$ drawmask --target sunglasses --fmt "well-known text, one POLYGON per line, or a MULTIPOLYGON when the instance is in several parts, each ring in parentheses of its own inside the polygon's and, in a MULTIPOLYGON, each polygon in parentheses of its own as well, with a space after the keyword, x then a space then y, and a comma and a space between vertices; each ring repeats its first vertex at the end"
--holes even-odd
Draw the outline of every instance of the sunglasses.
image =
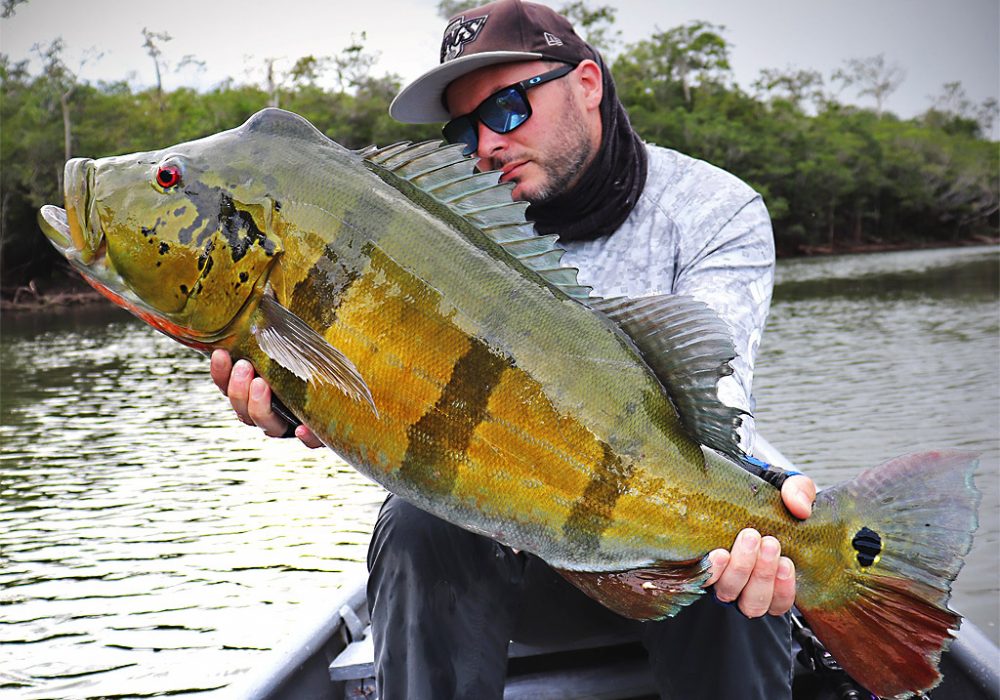
POLYGON ((527 90, 553 80, 563 77, 575 69, 575 65, 568 64, 547 72, 502 88, 486 98, 470 113, 454 118, 445 124, 442 131, 447 142, 453 144, 463 143, 467 145, 462 154, 468 156, 478 149, 478 121, 495 133, 504 134, 511 132, 528 120, 532 113, 531 106, 527 96, 527 90))

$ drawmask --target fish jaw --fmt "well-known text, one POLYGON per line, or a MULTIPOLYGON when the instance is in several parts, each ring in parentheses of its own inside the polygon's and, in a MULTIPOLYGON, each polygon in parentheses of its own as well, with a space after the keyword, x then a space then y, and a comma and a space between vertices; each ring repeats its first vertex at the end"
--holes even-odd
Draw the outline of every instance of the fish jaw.
POLYGON ((64 198, 66 209, 66 221, 71 239, 82 262, 88 264, 97 256, 104 239, 103 232, 99 225, 99 220, 91 215, 92 194, 94 190, 95 166, 93 159, 87 158, 74 158, 67 162, 64 169, 64 198))
POLYGON ((111 267, 106 258, 102 235, 90 233, 86 227, 81 225, 77 217, 78 209, 73 208, 65 209, 52 205, 45 205, 39 211, 38 220, 40 227, 50 242, 87 281, 99 289, 103 287, 124 291, 125 286, 123 281, 111 267))
POLYGON ((207 351, 222 344, 220 338, 197 333, 191 329, 176 323, 144 302, 130 290, 125 282, 109 262, 102 235, 95 236, 86 225, 78 219, 80 208, 67 210, 53 205, 44 205, 39 212, 38 219, 41 229, 52 244, 67 260, 88 284, 115 304, 127 310, 158 330, 182 343, 198 350, 207 351))
POLYGON ((74 158, 67 162, 64 169, 64 196, 65 210, 51 205, 43 206, 39 214, 39 223, 43 231, 53 245, 71 262, 76 261, 88 266, 97 256, 105 238, 96 217, 91 217, 89 211, 93 189, 95 166, 93 160, 88 158, 74 158), (97 226, 93 227, 88 224, 88 220, 97 222, 97 226))

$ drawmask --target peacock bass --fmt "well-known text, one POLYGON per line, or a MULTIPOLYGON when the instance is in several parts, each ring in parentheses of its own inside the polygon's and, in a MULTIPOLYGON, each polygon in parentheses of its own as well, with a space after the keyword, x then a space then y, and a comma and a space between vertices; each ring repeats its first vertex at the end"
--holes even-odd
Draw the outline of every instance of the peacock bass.
POLYGON ((334 143, 298 115, 268 108, 233 130, 158 151, 66 163, 64 208, 43 206, 39 221, 53 244, 95 288, 157 329, 204 352, 219 347, 250 361, 291 411, 346 461, 384 487, 443 519, 541 557, 592 597, 621 614, 641 620, 668 617, 703 593, 710 549, 729 546, 744 526, 775 536, 797 565, 797 605, 821 640, 856 680, 882 697, 907 697, 939 683, 938 660, 961 618, 947 608, 951 586, 971 545, 979 496, 972 483, 975 455, 946 451, 901 457, 819 494, 813 516, 801 523, 788 515, 776 490, 737 466, 740 412, 719 403, 716 385, 734 355, 726 324, 707 307, 683 296, 598 299, 563 265, 553 236, 537 236, 495 173, 477 173, 460 148, 431 142, 352 151, 334 143))

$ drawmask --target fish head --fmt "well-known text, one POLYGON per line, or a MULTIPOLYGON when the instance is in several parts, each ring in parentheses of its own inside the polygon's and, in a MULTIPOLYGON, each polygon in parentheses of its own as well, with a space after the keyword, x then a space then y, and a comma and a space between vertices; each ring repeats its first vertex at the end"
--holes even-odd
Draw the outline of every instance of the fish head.
POLYGON ((209 347, 214 339, 224 337, 251 300, 262 295, 268 275, 281 251, 281 243, 275 231, 277 199, 270 193, 274 180, 252 164, 260 157, 261 144, 247 139, 244 131, 237 129, 161 150, 97 159, 77 158, 66 162, 64 184, 65 209, 49 205, 40 210, 39 223, 50 241, 95 288, 156 327, 191 345, 209 347))

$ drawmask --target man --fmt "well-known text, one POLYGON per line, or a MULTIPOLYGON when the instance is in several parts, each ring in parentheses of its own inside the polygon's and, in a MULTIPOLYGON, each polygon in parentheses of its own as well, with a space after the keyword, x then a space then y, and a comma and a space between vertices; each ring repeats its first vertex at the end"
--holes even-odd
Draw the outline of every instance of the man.
MULTIPOLYGON (((530 202, 528 213, 540 233, 558 233, 569 263, 580 268, 579 279, 604 297, 670 293, 690 295, 710 305, 731 325, 738 353, 733 376, 720 383, 720 398, 749 411, 753 364, 769 306, 773 274, 773 244, 769 220, 760 196, 731 175, 675 152, 643 144, 632 129, 599 55, 576 35, 567 21, 546 7, 516 0, 502 0, 452 18, 445 32, 440 63, 399 93, 389 110, 392 117, 408 122, 448 121, 443 133, 479 159, 479 169, 501 171, 500 179, 513 185, 513 198, 530 202)), ((538 642, 632 629, 644 639, 662 696, 672 698, 790 698, 791 646, 788 612, 794 599, 794 568, 775 539, 744 529, 731 549, 711 552, 713 591, 669 620, 642 624, 620 618, 581 593, 537 558, 452 526, 390 495, 378 518, 369 554, 369 604, 372 615, 378 685, 381 699, 502 698, 508 641, 538 642)), ((211 373, 242 419, 278 436, 289 428, 271 409, 269 389, 244 361, 232 367, 225 353, 215 353, 211 373)), ((811 480, 748 466, 782 489, 782 498, 795 517, 807 518, 816 492, 811 480)), ((320 445, 307 427, 299 426, 294 433, 309 446, 320 445)), ((742 438, 749 453, 753 428, 747 423, 742 438)))

